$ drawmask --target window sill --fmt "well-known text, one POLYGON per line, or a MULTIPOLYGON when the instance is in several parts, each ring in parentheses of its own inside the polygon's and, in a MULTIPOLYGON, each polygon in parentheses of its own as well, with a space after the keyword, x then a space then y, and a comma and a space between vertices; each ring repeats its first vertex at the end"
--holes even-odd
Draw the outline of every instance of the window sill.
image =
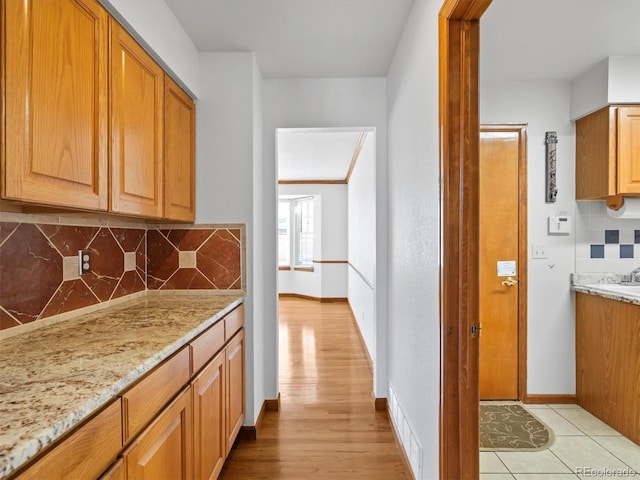
POLYGON ((314 268, 313 266, 309 267, 304 267, 300 266, 298 267, 294 267, 294 271, 313 272, 314 272, 314 268))

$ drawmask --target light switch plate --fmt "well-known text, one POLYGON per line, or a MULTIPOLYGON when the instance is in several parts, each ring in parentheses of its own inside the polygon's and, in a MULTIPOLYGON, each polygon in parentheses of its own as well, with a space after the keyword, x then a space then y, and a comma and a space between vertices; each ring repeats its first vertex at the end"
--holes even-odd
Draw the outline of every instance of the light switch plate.
POLYGON ((546 245, 538 244, 534 245, 532 245, 532 258, 535 259, 546 259, 547 257, 546 245))

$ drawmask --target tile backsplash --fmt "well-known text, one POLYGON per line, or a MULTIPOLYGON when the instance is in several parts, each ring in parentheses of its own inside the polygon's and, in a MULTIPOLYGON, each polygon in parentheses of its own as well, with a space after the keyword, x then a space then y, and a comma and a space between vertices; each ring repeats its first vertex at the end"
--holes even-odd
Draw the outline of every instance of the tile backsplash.
POLYGON ((576 271, 581 273, 592 272, 627 273, 633 269, 640 266, 640 219, 620 219, 609 216, 606 211, 606 205, 604 201, 577 201, 576 228, 576 271))
POLYGON ((238 225, 231 226, 199 225, 181 226, 170 229, 151 228, 141 225, 136 228, 97 225, 72 225, 53 223, 33 223, 20 219, 14 222, 0 222, 0 331, 83 308, 97 305, 147 290, 202 290, 239 290, 243 288, 242 271, 242 253, 243 227, 238 225), (91 273, 79 276, 77 251, 85 248, 91 252, 91 273))

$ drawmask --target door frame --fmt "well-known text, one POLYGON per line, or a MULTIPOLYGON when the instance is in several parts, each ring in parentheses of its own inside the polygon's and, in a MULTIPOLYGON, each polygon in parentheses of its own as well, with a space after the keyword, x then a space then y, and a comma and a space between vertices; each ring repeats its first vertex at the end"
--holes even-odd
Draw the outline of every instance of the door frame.
POLYGON ((439 15, 439 106, 441 190, 440 207, 441 237, 440 260, 440 359, 441 363, 440 392, 439 470, 441 479, 477 479, 479 474, 478 415, 478 335, 477 331, 478 291, 479 179, 479 85, 478 74, 479 52, 479 20, 490 4, 492 0, 444 0, 439 15))
POLYGON ((527 159, 527 124, 500 124, 482 123, 480 127, 480 132, 486 131, 499 132, 517 132, 519 137, 518 154, 518 197, 519 202, 518 213, 518 255, 517 259, 518 271, 518 300, 517 304, 518 316, 517 328, 518 346, 517 359, 518 363, 518 374, 517 399, 526 403, 527 399, 527 320, 528 264, 528 204, 527 159))

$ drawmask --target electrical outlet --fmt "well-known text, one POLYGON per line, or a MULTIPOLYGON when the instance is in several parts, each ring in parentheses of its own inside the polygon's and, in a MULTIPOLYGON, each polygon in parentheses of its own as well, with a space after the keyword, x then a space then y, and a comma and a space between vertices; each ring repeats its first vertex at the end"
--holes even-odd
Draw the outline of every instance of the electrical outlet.
POLYGON ((78 271, 79 275, 87 274, 91 272, 91 251, 87 249, 88 250, 78 250, 78 271))

